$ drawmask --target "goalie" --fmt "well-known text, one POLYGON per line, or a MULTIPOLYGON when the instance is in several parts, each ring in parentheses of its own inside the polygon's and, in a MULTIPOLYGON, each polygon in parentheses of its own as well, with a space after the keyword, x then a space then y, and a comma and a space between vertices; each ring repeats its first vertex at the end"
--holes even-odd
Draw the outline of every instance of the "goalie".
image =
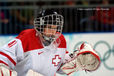
POLYGON ((34 23, 34 29, 28 29, 23 31, 14 39, 7 44, 0 48, 0 76, 54 76, 56 72, 60 73, 61 74, 65 74, 69 75, 73 72, 80 70, 84 70, 91 71, 95 70, 99 66, 100 62, 99 56, 97 54, 92 48, 89 44, 84 43, 82 44, 80 49, 73 54, 71 58, 68 54, 68 56, 66 56, 66 41, 64 37, 61 33, 62 33, 63 23, 63 16, 59 14, 54 10, 50 9, 46 9, 39 12, 37 17, 35 18, 34 23))

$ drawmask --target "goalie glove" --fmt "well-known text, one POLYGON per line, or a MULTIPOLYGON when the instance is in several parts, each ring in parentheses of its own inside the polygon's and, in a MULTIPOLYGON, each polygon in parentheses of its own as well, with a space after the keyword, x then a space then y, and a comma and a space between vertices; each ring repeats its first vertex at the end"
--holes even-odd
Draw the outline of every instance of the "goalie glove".
POLYGON ((25 76, 43 76, 43 75, 34 71, 30 69, 27 73, 27 75, 25 76))
POLYGON ((13 70, 9 70, 11 69, 7 66, 3 64, 0 64, 0 76, 17 76, 17 72, 13 70))
POLYGON ((61 67, 62 71, 68 75, 69 75, 74 72, 77 71, 83 70, 88 71, 93 71, 97 69, 100 64, 100 59, 98 55, 94 49, 87 43, 83 43, 78 51, 74 52, 74 57, 72 58, 61 67))

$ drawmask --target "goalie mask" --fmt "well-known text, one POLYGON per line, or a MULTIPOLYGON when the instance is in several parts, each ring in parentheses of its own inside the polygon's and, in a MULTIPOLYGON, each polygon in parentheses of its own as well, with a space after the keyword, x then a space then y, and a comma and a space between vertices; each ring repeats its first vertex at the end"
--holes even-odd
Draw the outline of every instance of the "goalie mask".
POLYGON ((44 10, 40 11, 40 12, 37 17, 38 18, 35 18, 34 22, 34 26, 37 32, 40 32, 42 36, 45 41, 44 43, 45 45, 49 45, 50 44, 60 36, 62 32, 63 24, 63 16, 59 14, 55 11, 51 9, 46 9, 48 10, 44 10))

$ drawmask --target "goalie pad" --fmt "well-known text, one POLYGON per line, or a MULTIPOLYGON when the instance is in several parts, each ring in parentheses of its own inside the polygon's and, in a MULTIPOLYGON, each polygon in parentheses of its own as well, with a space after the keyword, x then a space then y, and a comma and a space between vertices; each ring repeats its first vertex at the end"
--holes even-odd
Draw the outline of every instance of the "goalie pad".
POLYGON ((74 72, 77 71, 82 70, 89 71, 93 71, 97 69, 100 64, 100 59, 96 51, 92 48, 90 44, 86 43, 82 43, 84 44, 81 44, 80 49, 79 47, 78 51, 74 52, 74 57, 63 65, 61 68, 65 74, 66 73, 68 75, 69 75, 74 72))
POLYGON ((3 64, 0 64, 0 76, 17 76, 17 72, 13 70, 10 70, 9 67, 3 64))

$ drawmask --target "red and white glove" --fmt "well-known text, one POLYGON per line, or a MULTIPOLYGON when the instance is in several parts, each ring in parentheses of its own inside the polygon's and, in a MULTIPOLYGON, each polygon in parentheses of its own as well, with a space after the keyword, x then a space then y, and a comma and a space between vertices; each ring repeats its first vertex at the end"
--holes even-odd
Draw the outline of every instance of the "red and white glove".
POLYGON ((100 59, 96 51, 92 48, 90 44, 86 43, 82 43, 84 44, 81 44, 80 49, 78 51, 74 52, 74 57, 72 58, 68 61, 61 67, 62 71, 68 75, 72 74, 73 72, 82 70, 89 71, 93 71, 97 69, 99 67, 100 63, 100 59))
POLYGON ((12 70, 7 66, 3 64, 0 64, 0 76, 17 76, 17 72, 13 70, 12 70))
POLYGON ((27 74, 26 76, 43 76, 43 75, 34 71, 30 69, 27 74))

